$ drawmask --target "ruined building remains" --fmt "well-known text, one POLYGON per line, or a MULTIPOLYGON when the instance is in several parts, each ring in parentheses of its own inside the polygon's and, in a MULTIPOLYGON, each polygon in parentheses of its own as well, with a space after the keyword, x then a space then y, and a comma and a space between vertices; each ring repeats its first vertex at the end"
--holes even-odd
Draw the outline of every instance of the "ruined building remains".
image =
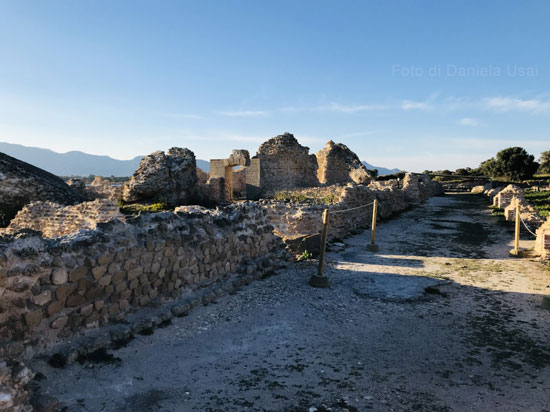
POLYGON ((358 184, 369 184, 373 178, 371 174, 361 162, 358 156, 345 145, 341 143, 336 143, 331 140, 326 143, 325 147, 316 154, 317 161, 318 165, 317 176, 320 183, 331 185, 334 184, 345 184, 350 182, 354 182, 358 184))
POLYGON ((122 198, 126 202, 162 202, 171 207, 189 203, 193 197, 197 181, 196 162, 194 153, 188 149, 173 147, 168 152, 158 151, 143 158, 139 166, 130 179, 124 184, 122 198))
POLYGON ((286 133, 270 139, 260 146, 254 159, 258 159, 260 163, 260 184, 262 193, 267 194, 280 190, 297 188, 318 186, 319 182, 317 178, 317 160, 315 155, 309 155, 309 148, 301 145, 292 134, 286 133))
POLYGON ((233 150, 231 155, 226 159, 214 159, 210 160, 210 179, 223 179, 222 184, 223 188, 218 195, 218 200, 224 202, 229 202, 233 201, 235 188, 238 188, 242 195, 245 195, 247 199, 255 199, 259 197, 260 193, 260 163, 258 159, 251 159, 248 150, 233 150), (236 166, 243 167, 237 171, 232 170, 236 166))

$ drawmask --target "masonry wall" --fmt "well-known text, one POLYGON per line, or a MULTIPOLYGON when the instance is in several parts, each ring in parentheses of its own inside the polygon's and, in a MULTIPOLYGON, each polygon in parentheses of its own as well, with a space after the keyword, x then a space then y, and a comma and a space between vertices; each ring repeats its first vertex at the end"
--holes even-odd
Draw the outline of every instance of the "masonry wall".
POLYGON ((155 301, 162 302, 181 295, 195 293, 201 288, 235 279, 242 273, 272 270, 274 264, 284 253, 280 243, 266 217, 267 212, 255 204, 241 204, 214 211, 197 208, 187 213, 167 212, 140 216, 125 223, 116 220, 98 225, 97 229, 54 239, 47 239, 32 233, 0 238, 0 284, 4 292, 0 303, 0 357, 17 357, 30 342, 35 346, 66 339, 80 331, 123 319, 126 314, 155 301))
POLYGON ((341 211, 365 205, 370 203, 377 199, 379 203, 377 215, 381 218, 386 218, 442 192, 442 188, 439 183, 433 182, 424 176, 407 175, 401 188, 394 182, 388 182, 384 184, 363 185, 349 184, 343 187, 339 199, 335 203, 330 205, 303 203, 292 203, 281 201, 262 201, 262 205, 267 209, 268 218, 275 228, 276 233, 285 240, 303 236, 319 234, 322 225, 321 218, 323 210, 328 209, 330 213, 329 239, 342 238, 371 226, 372 218, 372 206, 339 213, 341 211))
POLYGON ((23 229, 29 229, 42 232, 44 237, 49 237, 62 236, 74 233, 81 229, 95 229, 98 223, 102 223, 116 218, 123 220, 124 216, 120 212, 118 206, 108 199, 97 199, 94 201, 88 202, 84 202, 74 206, 63 206, 49 201, 43 202, 33 202, 27 205, 17 214, 8 227, 4 230, 0 229, 0 234, 12 234, 23 229))

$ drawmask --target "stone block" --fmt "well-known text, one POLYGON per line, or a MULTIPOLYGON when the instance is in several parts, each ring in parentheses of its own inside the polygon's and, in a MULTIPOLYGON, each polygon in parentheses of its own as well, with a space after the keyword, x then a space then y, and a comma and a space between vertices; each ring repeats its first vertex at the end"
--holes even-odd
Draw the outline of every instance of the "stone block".
POLYGON ((85 266, 81 266, 72 270, 69 275, 69 281, 74 282, 76 282, 85 277, 89 269, 89 268, 85 266))
POLYGON ((52 271, 51 278, 51 282, 55 285, 60 285, 68 282, 68 275, 67 271, 63 268, 57 268, 52 271))
POLYGON ((107 271, 107 266, 103 265, 101 266, 97 266, 93 268, 92 269, 92 273, 95 280, 97 280, 101 278, 107 271))

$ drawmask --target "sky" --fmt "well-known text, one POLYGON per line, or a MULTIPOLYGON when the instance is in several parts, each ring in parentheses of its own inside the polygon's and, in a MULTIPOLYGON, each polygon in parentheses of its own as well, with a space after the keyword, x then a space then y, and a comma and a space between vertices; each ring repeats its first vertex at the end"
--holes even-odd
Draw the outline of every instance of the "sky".
POLYGON ((81 0, 0 0, 0 141, 52 149, 59 152, 74 150, 126 159, 175 146, 190 148, 199 159, 226 158, 234 148, 247 149, 254 155, 261 142, 288 131, 315 153, 330 139, 344 144, 373 165, 415 171, 476 167, 505 147, 522 146, 537 158, 543 150, 550 150, 550 1, 389 0, 381 1, 238 0, 202 1, 81 0))

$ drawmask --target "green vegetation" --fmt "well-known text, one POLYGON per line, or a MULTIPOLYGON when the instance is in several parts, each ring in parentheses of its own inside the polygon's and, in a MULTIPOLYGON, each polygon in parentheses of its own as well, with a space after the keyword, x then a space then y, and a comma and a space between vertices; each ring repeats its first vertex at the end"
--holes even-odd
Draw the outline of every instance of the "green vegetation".
POLYGON ((504 177, 513 181, 519 181, 532 178, 539 168, 539 164, 534 160, 534 156, 527 153, 526 150, 520 147, 512 147, 499 151, 496 156, 481 163, 479 168, 483 173, 492 177, 504 177))
POLYGON ((172 209, 168 207, 167 202, 159 202, 151 204, 128 204, 121 200, 119 200, 118 203, 121 213, 132 215, 137 214, 141 212, 154 213, 167 211, 171 211, 172 209))
POLYGON ((525 195, 526 200, 530 203, 535 207, 542 217, 546 218, 546 217, 550 216, 550 191, 542 191, 540 192, 526 192, 525 195))
POLYGON ((301 260, 307 260, 312 258, 313 257, 312 253, 307 250, 304 250, 300 256, 298 258, 299 262, 301 260))
POLYGON ((536 171, 540 174, 550 174, 550 149, 549 151, 545 151, 541 153, 539 160, 540 165, 538 171, 536 171))
POLYGON ((309 201, 317 203, 327 204, 327 205, 336 203, 340 197, 339 194, 331 193, 323 193, 323 190, 318 191, 312 190, 307 191, 279 191, 274 194, 273 197, 274 200, 278 200, 296 202, 304 202, 309 201))

